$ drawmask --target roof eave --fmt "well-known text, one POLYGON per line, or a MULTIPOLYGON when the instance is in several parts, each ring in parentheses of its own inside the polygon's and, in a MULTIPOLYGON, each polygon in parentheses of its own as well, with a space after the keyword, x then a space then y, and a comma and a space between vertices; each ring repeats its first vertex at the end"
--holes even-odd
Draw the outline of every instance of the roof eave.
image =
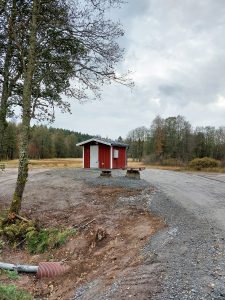
POLYGON ((126 144, 118 144, 114 143, 116 144, 112 144, 112 146, 119 147, 128 147, 130 145, 126 144))
POLYGON ((95 141, 96 142, 110 146, 113 144, 109 143, 93 138, 88 140, 87 140, 83 142, 77 143, 76 146, 82 146, 88 143, 95 141))

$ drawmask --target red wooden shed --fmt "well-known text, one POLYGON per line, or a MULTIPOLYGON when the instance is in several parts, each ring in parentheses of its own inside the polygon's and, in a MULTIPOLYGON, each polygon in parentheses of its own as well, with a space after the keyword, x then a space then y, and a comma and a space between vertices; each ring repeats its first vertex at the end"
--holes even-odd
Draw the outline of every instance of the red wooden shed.
POLYGON ((77 146, 83 146, 83 167, 86 168, 114 169, 121 169, 126 168, 127 164, 127 157, 126 150, 128 145, 118 142, 106 139, 98 138, 92 138, 77 144, 77 146))

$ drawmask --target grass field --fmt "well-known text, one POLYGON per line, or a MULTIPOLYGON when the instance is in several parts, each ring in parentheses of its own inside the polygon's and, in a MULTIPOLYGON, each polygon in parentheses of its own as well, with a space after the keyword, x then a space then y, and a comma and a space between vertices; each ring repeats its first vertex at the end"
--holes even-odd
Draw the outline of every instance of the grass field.
MULTIPOLYGON (((31 159, 29 162, 29 167, 30 169, 35 168, 48 168, 46 169, 53 168, 82 168, 82 158, 55 158, 53 159, 45 159, 35 160, 31 159)), ((225 168, 217 168, 203 169, 199 171, 194 170, 187 167, 177 166, 167 166, 153 165, 145 164, 141 162, 133 161, 130 158, 128 161, 128 167, 138 168, 145 167, 143 168, 159 169, 163 170, 180 171, 210 172, 221 173, 225 173, 225 168)), ((18 167, 18 160, 7 160, 9 161, 5 161, 1 162, 4 163, 7 169, 8 168, 13 168, 18 167)))
MULTIPOLYGON (((32 160, 32 158, 29 162, 29 167, 32 168, 81 168, 82 166, 82 159, 78 158, 70 158, 62 159, 58 158, 56 159, 48 159, 32 160)), ((18 160, 13 160, 9 161, 4 161, 3 163, 9 168, 18 167, 18 160)))
MULTIPOLYGON (((56 158, 52 159, 44 159, 36 160, 30 159, 29 164, 30 168, 82 168, 82 158, 56 158)), ((143 167, 147 168, 151 168, 175 170, 180 169, 179 167, 167 166, 161 166, 147 165, 141 162, 139 162, 133 161, 129 159, 128 162, 128 167, 138 168, 143 167)), ((9 160, 3 162, 6 166, 8 168, 18 167, 18 160, 9 160)))
POLYGON ((156 165, 146 164, 142 162, 132 161, 133 160, 128 160, 128 167, 135 168, 142 168, 140 167, 155 169, 170 170, 179 171, 185 168, 178 166, 164 166, 156 165))

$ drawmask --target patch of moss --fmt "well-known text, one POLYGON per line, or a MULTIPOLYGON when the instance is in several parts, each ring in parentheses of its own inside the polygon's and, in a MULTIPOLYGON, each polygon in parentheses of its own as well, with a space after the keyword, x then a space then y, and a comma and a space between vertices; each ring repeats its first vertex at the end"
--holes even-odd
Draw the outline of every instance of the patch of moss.
POLYGON ((28 292, 20 290, 14 285, 6 285, 0 284, 0 299, 3 300, 31 300, 34 298, 28 292))
MULTIPOLYGON (((40 228, 37 222, 31 221, 26 221, 15 219, 11 222, 4 224, 0 224, 0 236, 4 237, 13 247, 26 247, 31 254, 42 253, 50 249, 59 247, 65 243, 68 238, 76 233, 75 229, 50 228, 40 228)), ((0 251, 4 244, 4 242, 0 240, 0 251)))
POLYGON ((1 253, 3 248, 5 244, 5 243, 1 238, 0 241, 0 255, 1 253))
POLYGON ((50 249, 51 249, 59 247, 64 244, 69 237, 75 235, 76 231, 73 229, 62 229, 52 228, 48 228, 46 229, 42 229, 38 231, 31 231, 27 233, 26 237, 26 241, 27 247, 30 253, 33 254, 38 253, 42 253, 50 249))
POLYGON ((8 279, 15 280, 19 279, 20 277, 17 271, 5 270, 1 269, 3 270, 0 270, 0 275, 6 276, 8 279))
POLYGON ((7 211, 3 209, 0 207, 0 231, 4 223, 7 218, 7 211))
POLYGON ((11 223, 5 223, 0 230, 0 235, 1 237, 1 234, 5 241, 7 241, 13 248, 22 247, 26 244, 26 238, 27 234, 31 231, 37 231, 38 229, 37 225, 32 221, 26 222, 19 220, 15 220, 11 223))

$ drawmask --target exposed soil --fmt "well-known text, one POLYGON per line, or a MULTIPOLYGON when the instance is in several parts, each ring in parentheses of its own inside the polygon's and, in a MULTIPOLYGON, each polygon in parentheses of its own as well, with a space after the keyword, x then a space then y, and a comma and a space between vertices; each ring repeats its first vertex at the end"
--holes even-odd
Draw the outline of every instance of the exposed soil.
MULTIPOLYGON (((68 272, 59 278, 49 279, 38 279, 34 276, 23 275, 14 283, 19 286, 30 291, 33 295, 42 299, 92 299, 92 295, 100 295, 117 281, 134 273, 138 274, 144 259, 140 251, 154 233, 165 226, 164 222, 159 218, 149 213, 146 208, 146 204, 154 189, 144 182, 120 179, 106 179, 102 181, 98 179, 99 172, 76 170, 60 170, 48 170, 42 171, 34 170, 31 174, 26 188, 22 214, 33 219, 37 219, 42 226, 52 226, 73 227, 77 229, 77 234, 59 249, 53 250, 47 253, 38 255, 30 255, 24 249, 15 250, 6 245, 0 255, 2 261, 16 263, 37 264, 42 261, 63 261, 69 268, 68 272), (92 294, 81 292, 82 287, 92 284, 92 294), (123 184, 118 187, 118 181, 123 184)), ((0 175, 0 184, 1 206, 8 206, 15 183, 15 171, 11 169, 0 175)), ((158 283, 153 280, 150 289, 156 294, 158 283)), ((124 293, 119 295, 117 299, 127 299, 124 293)), ((2 275, 1 282, 7 282, 11 281, 2 275)), ((128 285, 124 284, 124 290, 129 290, 128 285)), ((131 293, 135 297, 137 289, 131 293)))

